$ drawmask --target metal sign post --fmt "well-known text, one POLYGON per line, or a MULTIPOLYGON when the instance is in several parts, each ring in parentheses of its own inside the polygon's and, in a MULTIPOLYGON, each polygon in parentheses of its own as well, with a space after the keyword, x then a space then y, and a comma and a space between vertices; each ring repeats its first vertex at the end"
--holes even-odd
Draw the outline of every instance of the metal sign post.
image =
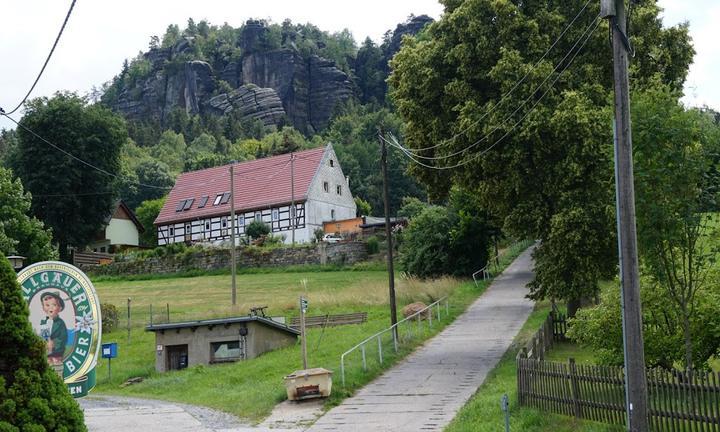
POLYGON ((501 400, 501 408, 504 413, 505 423, 505 431, 508 432, 510 431, 509 414, 509 398, 507 394, 504 394, 501 400))
MULTIPOLYGON (((303 369, 306 370, 307 368, 307 351, 305 321, 305 314, 307 310, 308 305, 308 301, 302 296, 300 296, 300 320, 301 342, 301 349, 302 353, 303 369)), ((303 279, 303 285, 307 284, 303 279)))

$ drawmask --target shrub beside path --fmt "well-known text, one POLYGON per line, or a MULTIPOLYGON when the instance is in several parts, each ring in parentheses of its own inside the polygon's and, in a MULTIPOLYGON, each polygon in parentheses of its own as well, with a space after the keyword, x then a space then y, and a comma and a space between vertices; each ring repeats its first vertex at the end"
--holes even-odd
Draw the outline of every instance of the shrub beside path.
POLYGON ((394 367, 318 419, 308 432, 392 431, 396 432, 441 431, 475 392, 509 347, 533 309, 533 302, 525 297, 528 292, 526 285, 533 278, 531 248, 521 254, 461 316, 439 334, 394 367))

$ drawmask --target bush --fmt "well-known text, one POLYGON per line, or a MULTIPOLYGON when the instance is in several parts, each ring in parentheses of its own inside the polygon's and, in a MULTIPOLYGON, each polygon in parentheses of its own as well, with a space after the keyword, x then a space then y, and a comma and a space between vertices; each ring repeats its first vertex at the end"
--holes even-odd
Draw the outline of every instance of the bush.
POLYGON ((0 323, 0 357, 2 364, 0 371, 0 431, 86 431, 82 412, 60 377, 49 367, 46 356, 46 349, 44 341, 34 334, 29 319, 28 307, 23 298, 14 272, 5 256, 0 253, 0 315, 2 319, 0 323))
POLYGON ((377 254, 379 251, 379 241, 377 237, 375 236, 370 236, 366 241, 367 250, 368 254, 377 254))
POLYGON ((261 221, 254 221, 246 226, 246 233, 250 238, 256 239, 266 235, 270 233, 270 227, 266 224, 261 221))
POLYGON ((112 331, 117 328, 119 322, 117 306, 107 303, 101 303, 102 329, 102 333, 108 333, 112 331))
POLYGON ((312 241, 314 242, 318 242, 322 241, 323 237, 325 233, 323 229, 321 228, 316 228, 313 232, 313 237, 312 241))

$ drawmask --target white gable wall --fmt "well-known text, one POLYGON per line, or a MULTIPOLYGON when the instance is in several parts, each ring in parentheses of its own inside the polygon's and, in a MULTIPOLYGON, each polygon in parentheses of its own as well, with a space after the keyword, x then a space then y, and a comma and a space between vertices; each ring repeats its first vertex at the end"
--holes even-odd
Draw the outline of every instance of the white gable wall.
MULTIPOLYGON (((307 236, 305 241, 309 241, 315 229, 324 227, 322 222, 352 218, 356 217, 356 206, 348 184, 332 146, 328 145, 318 170, 309 188, 306 206, 306 232, 303 237, 307 236)), ((296 241, 299 236, 296 232, 296 241)))

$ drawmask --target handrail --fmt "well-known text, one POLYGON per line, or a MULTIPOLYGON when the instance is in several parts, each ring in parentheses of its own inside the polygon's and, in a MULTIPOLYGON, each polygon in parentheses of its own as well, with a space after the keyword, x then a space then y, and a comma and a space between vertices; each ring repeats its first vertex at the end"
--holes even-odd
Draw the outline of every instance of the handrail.
POLYGON ((485 266, 472 274, 472 278, 477 288, 478 284, 478 281, 476 276, 481 273, 483 274, 483 280, 488 280, 491 276, 489 269, 490 265, 497 266, 496 260, 497 260, 507 253, 509 251, 513 250, 518 246, 522 247, 523 246, 528 247, 535 242, 531 240, 521 240, 509 246, 509 247, 488 259, 485 266))
MULTIPOLYGON (((445 296, 440 299, 420 310, 389 327, 368 337, 341 355, 341 374, 343 387, 345 384, 345 358, 347 355, 360 348, 372 340, 378 338, 380 361, 382 364, 381 343, 380 336, 392 330, 396 330, 399 325, 416 317, 424 313, 429 310, 434 306, 438 306, 438 321, 440 318, 440 303, 445 300, 446 306, 446 313, 449 313, 449 303, 448 296, 445 296)), ((398 338, 397 331, 393 331, 393 342, 395 351, 397 352, 398 338)), ((430 324, 432 324, 432 313, 428 314, 430 324)), ((364 349, 363 352, 363 362, 365 365, 365 360, 364 349)))

